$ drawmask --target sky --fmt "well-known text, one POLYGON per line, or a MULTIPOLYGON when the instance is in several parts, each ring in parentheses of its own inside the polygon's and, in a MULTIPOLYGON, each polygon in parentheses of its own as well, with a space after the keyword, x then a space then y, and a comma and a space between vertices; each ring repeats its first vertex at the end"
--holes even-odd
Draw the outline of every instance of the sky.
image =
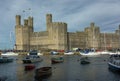
POLYGON ((68 25, 68 30, 69 32, 84 31, 84 27, 85 28, 89 26, 91 22, 94 22, 96 26, 100 27, 100 31, 103 32, 113 32, 117 29, 118 29, 120 22, 120 0, 0 0, 0 49, 12 49, 15 43, 15 16, 17 15, 21 15, 22 19, 21 18, 22 25, 24 19, 28 18, 28 16, 33 16, 34 20, 34 31, 45 31, 46 29, 46 14, 52 14, 53 20, 53 22, 66 22, 68 25), (23 12, 24 11, 26 12, 23 12))

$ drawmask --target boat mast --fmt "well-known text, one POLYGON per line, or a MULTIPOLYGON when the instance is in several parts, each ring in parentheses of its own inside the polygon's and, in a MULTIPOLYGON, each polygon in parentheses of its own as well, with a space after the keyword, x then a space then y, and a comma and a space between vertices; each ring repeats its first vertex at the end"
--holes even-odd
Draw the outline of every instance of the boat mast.
POLYGON ((38 50, 38 32, 36 32, 36 50, 38 50))
POLYGON ((106 50, 106 42, 105 31, 104 34, 104 50, 106 50))
POLYGON ((38 39, 38 32, 37 34, 37 51, 38 49, 39 42, 38 39))
POLYGON ((120 24, 119 26, 119 46, 118 46, 120 50, 120 24))
POLYGON ((94 40, 95 38, 94 34, 95 36, 94 31, 94 26, 93 28, 93 48, 95 47, 94 44, 94 40))
POLYGON ((69 43, 70 47, 69 45, 70 48, 70 52, 71 50, 71 37, 69 43))
POLYGON ((10 33, 10 48, 11 46, 11 31, 10 33))

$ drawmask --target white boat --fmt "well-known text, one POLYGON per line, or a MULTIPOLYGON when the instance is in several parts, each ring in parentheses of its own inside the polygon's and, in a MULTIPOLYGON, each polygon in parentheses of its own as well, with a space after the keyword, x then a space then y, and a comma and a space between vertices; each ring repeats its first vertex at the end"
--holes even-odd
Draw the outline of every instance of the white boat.
POLYGON ((86 50, 82 50, 80 51, 80 55, 91 56, 100 55, 100 53, 95 51, 96 50, 84 49, 86 50))
POLYGON ((93 56, 96 55, 101 55, 99 53, 95 52, 87 52, 89 53, 80 52, 80 55, 92 56, 93 54, 93 56))
POLYGON ((65 54, 63 55, 73 55, 75 53, 71 51, 67 51, 63 53, 65 54))
POLYGON ((6 53, 1 53, 2 56, 17 56, 18 54, 19 53, 11 52, 4 52, 6 53))
MULTIPOLYGON (((43 55, 43 53, 38 52, 37 55, 43 55)), ((26 55, 31 55, 29 53, 26 55)))
POLYGON ((109 55, 113 55, 117 54, 120 55, 120 52, 112 52, 110 53, 109 54, 109 55))
POLYGON ((118 54, 114 55, 111 55, 108 63, 110 69, 117 71, 120 71, 120 55, 116 55, 118 54))
POLYGON ((51 51, 50 54, 53 55, 58 55, 60 53, 56 51, 51 51))
POLYGON ((32 50, 26 55, 43 55, 43 53, 39 52, 36 50, 32 50))
POLYGON ((38 55, 42 55, 44 54, 39 52, 38 55))
POLYGON ((110 55, 108 54, 113 53, 106 50, 103 51, 97 51, 98 54, 105 55, 110 55))

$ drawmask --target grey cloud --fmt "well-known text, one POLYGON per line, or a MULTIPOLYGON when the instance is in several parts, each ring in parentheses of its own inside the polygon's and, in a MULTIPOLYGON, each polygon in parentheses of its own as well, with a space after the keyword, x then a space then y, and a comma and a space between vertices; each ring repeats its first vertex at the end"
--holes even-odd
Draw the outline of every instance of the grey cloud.
POLYGON ((112 31, 117 28, 120 22, 119 23, 120 11, 119 9, 120 5, 119 6, 120 2, 119 0, 34 0, 36 1, 30 0, 2 0, 4 1, 0 1, 0 6, 1 4, 0 11, 0 23, 0 31, 4 31, 2 32, 0 32, 0 37, 4 38, 2 39, 0 39, 0 44, 3 40, 7 40, 9 37, 9 33, 10 31, 14 31, 15 23, 15 15, 19 14, 22 16, 22 20, 28 16, 31 15, 34 17, 34 25, 35 31, 44 31, 46 28, 46 20, 45 16, 48 12, 49 13, 53 14, 53 21, 60 21, 67 22, 68 24, 68 31, 74 32, 75 31, 80 30, 84 30, 85 27, 90 26, 88 25, 92 22, 95 22, 97 26, 100 26, 100 28, 103 32, 104 29, 107 33, 107 31, 112 31), (31 9, 30 11, 27 11, 28 8, 32 8, 31 9), (26 10, 26 12, 24 13, 23 14, 23 10, 26 10), (105 29, 107 28, 111 29, 109 30, 105 29), (5 35, 2 34, 4 33, 5 35), (7 4, 4 4, 5 3, 7 4))

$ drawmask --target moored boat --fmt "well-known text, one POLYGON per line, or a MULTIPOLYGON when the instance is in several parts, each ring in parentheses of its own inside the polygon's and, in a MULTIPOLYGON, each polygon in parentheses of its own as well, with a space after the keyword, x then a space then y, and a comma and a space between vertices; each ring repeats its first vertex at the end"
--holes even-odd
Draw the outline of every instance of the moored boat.
POLYGON ((58 55, 60 53, 56 51, 51 51, 50 54, 53 55, 58 55))
POLYGON ((63 57, 53 57, 52 59, 51 57, 51 62, 52 64, 61 63, 65 60, 64 59, 63 57))
POLYGON ((96 52, 95 49, 83 49, 85 50, 80 50, 80 55, 87 56, 93 56, 100 55, 100 53, 96 52))
POLYGON ((0 54, 3 56, 17 56, 18 54, 19 53, 11 52, 4 52, 0 54))
POLYGON ((120 55, 116 55, 118 54, 114 55, 111 55, 108 63, 109 69, 115 70, 116 71, 120 71, 120 55))
POLYGON ((63 53, 65 54, 63 55, 73 55, 75 53, 71 51, 67 51, 63 53))
POLYGON ((6 81, 7 80, 7 76, 0 76, 0 81, 6 81))
POLYGON ((30 63, 41 62, 43 59, 39 56, 34 55, 31 55, 27 56, 22 60, 24 64, 25 63, 30 63))
POLYGON ((38 53, 37 50, 31 50, 29 53, 29 55, 25 57, 22 61, 24 62, 22 63, 30 63, 41 62, 43 60, 39 55, 38 57, 38 53))
POLYGON ((40 80, 38 79, 43 79, 49 77, 52 73, 52 67, 43 67, 36 69, 35 74, 35 79, 40 80))
POLYGON ((8 57, 4 56, 0 56, 0 63, 6 63, 13 62, 13 58, 8 57))
POLYGON ((36 50, 30 50, 30 52, 26 55, 43 55, 43 52, 42 54, 39 50, 39 52, 36 50))
POLYGON ((90 64, 90 62, 87 57, 83 58, 82 58, 80 63, 84 65, 86 64, 90 64))
POLYGON ((31 70, 35 68, 35 65, 33 64, 27 64, 26 66, 25 64, 25 69, 26 71, 31 70))

